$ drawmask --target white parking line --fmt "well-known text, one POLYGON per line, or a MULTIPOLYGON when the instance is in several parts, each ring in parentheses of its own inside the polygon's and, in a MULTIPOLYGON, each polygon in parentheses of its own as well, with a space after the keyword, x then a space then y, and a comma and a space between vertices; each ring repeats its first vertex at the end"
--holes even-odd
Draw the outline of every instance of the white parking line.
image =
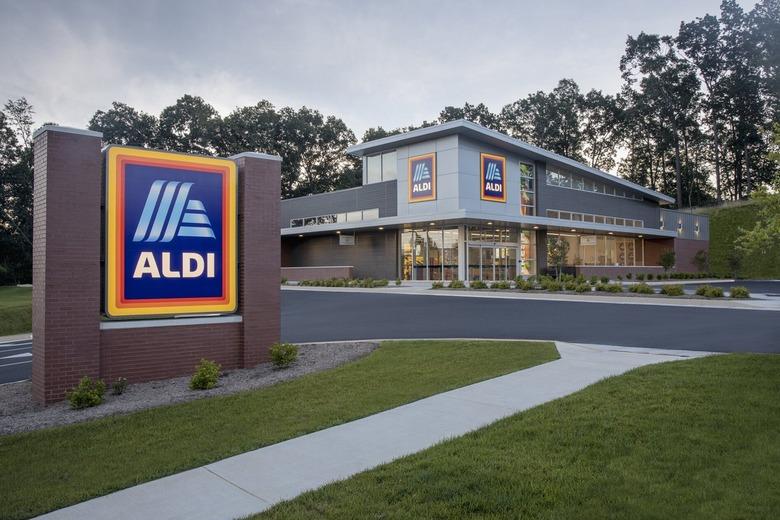
POLYGON ((32 352, 27 352, 29 353, 22 353, 10 355, 8 356, 0 357, 0 360, 6 359, 10 359, 26 357, 32 357, 32 352))
POLYGON ((31 361, 24 361, 22 362, 10 363, 8 364, 0 365, 0 369, 1 368, 18 365, 26 364, 30 364, 33 362, 31 361))

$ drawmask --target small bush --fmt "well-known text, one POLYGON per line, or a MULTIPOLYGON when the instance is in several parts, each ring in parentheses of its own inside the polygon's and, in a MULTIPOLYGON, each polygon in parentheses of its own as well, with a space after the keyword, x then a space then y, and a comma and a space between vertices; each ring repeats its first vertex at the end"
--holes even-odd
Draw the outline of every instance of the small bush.
POLYGON ((621 293, 624 291, 623 286, 619 283, 615 283, 611 284, 606 284, 605 286, 605 290, 606 292, 615 293, 621 293))
POLYGON ((617 275, 616 279, 620 282, 622 282, 623 278, 622 275, 617 275))
POLYGON ((288 279, 286 277, 282 277, 281 280, 281 285, 286 285, 288 283, 288 279))
POLYGON ((436 281, 432 282, 432 289, 440 289, 444 288, 444 286, 443 282, 439 281, 436 281))
POLYGON ((646 279, 649 281, 652 281, 654 277, 655 276, 651 273, 649 273, 646 275, 646 279))
POLYGON ((498 281, 491 284, 490 287, 492 289, 506 290, 511 288, 511 286, 510 282, 506 281, 498 281))
POLYGON ((742 286, 733 286, 730 290, 730 298, 750 298, 750 292, 746 287, 742 286))
POLYGON ((213 388, 216 386, 220 375, 221 366, 215 362, 205 359, 201 359, 190 381, 190 389, 195 390, 205 390, 213 388))
POLYGON ((575 291, 578 285, 576 281, 572 280, 571 280, 564 283, 564 289, 567 291, 575 291))
POLYGON ((663 286, 660 290, 660 294, 663 294, 667 296, 680 296, 684 295, 684 291, 681 285, 671 284, 673 285, 667 285, 663 286))
POLYGON ((92 380, 89 376, 84 376, 74 388, 66 394, 72 409, 82 409, 99 405, 103 402, 106 385, 101 379, 92 380))
POLYGON ((516 280, 516 288, 523 291, 528 291, 534 289, 534 284, 530 281, 520 278, 516 280))
POLYGON ((638 273, 636 276, 636 280, 640 281, 644 281, 646 276, 644 273, 638 273))
POLYGON ((609 283, 609 277, 605 276, 602 276, 600 279, 600 280, 602 284, 606 284, 609 283))
POLYGON ((576 285, 576 286, 574 290, 578 293, 580 293, 591 292, 591 288, 588 284, 584 283, 583 283, 576 285))
POLYGON ((629 291, 633 293, 642 294, 655 294, 654 289, 649 285, 643 282, 629 287, 629 291))
POLYGON ((448 287, 450 288, 457 289, 461 289, 465 288, 465 285, 463 281, 459 280, 453 280, 449 283, 448 287))
POLYGON ((119 377, 111 386, 112 391, 112 395, 119 395, 123 394, 127 387, 128 383, 127 379, 123 377, 119 377))
POLYGON ((712 298, 723 297, 724 293, 722 288, 709 285, 704 285, 697 288, 696 295, 703 296, 708 298, 712 298))
POLYGON ((276 368, 286 368, 293 364, 298 359, 298 346, 288 343, 277 343, 271 346, 270 351, 271 361, 276 368))
POLYGON ((382 279, 374 281, 374 287, 386 287, 389 285, 389 281, 386 279, 382 279))
POLYGON ((564 285, 560 282, 552 280, 549 280, 542 284, 542 287, 546 290, 552 292, 557 292, 562 290, 564 285))
POLYGON ((597 285, 599 278, 595 275, 594 275, 590 277, 590 284, 593 286, 597 285))
POLYGON ((398 277, 395 281, 395 285, 398 286, 400 286, 402 283, 401 279, 399 278, 398 277))
POLYGON ((633 275, 630 272, 626 274, 626 278, 627 280, 631 280, 633 275))
POLYGON ((484 282, 480 280, 475 280, 471 282, 470 283, 470 288, 475 289, 486 289, 488 285, 484 282))

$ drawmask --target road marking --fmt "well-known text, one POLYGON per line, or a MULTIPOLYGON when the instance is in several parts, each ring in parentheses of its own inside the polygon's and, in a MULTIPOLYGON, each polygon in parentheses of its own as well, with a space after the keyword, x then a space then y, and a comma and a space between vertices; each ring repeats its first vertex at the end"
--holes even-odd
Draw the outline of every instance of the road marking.
POLYGON ((1 357, 0 356, 0 360, 5 359, 9 359, 27 357, 32 357, 32 353, 18 353, 20 354, 15 354, 7 356, 1 357))
POLYGON ((0 364, 0 368, 24 364, 30 364, 33 362, 31 361, 21 361, 23 362, 12 363, 1 365, 0 364))

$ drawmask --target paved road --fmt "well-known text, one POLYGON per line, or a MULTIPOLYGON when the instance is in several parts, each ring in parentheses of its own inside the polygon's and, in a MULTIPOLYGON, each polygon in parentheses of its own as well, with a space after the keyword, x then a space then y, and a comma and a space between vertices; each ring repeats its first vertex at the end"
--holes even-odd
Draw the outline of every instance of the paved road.
MULTIPOLYGON (((730 352, 780 352, 780 313, 774 311, 739 310, 687 307, 478 298, 446 296, 373 294, 297 290, 282 292, 282 340, 294 342, 384 338, 466 337, 544 339, 623 346, 730 352)), ((0 344, 0 383, 29 379, 31 354, 29 341, 0 344)))
POLYGON ((765 311, 621 304, 475 298, 466 297, 296 291, 283 291, 282 335, 285 340, 294 342, 350 339, 436 337, 475 337, 545 339, 637 347, 722 351, 780 352, 780 314, 776 311, 765 311))
POLYGON ((29 378, 31 371, 32 349, 30 340, 19 340, 0 343, 0 384, 29 378))

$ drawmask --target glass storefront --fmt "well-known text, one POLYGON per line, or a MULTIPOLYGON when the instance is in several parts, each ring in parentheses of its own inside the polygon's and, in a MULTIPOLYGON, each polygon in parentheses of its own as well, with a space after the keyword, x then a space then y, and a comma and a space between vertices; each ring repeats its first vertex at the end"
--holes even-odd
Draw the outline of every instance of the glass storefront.
POLYGON ((604 235, 582 235, 559 233, 549 233, 548 238, 559 238, 569 243, 569 250, 565 264, 569 266, 579 265, 602 266, 644 266, 644 247, 643 239, 639 238, 604 235))
POLYGON ((467 230, 468 264, 467 275, 469 280, 475 280, 480 279, 485 281, 512 280, 521 274, 526 275, 535 274, 535 232, 529 231, 522 231, 516 227, 494 226, 469 226, 467 230))
POLYGON ((458 278, 458 228, 446 229, 418 229, 401 232, 401 278, 405 280, 453 280, 458 278))

